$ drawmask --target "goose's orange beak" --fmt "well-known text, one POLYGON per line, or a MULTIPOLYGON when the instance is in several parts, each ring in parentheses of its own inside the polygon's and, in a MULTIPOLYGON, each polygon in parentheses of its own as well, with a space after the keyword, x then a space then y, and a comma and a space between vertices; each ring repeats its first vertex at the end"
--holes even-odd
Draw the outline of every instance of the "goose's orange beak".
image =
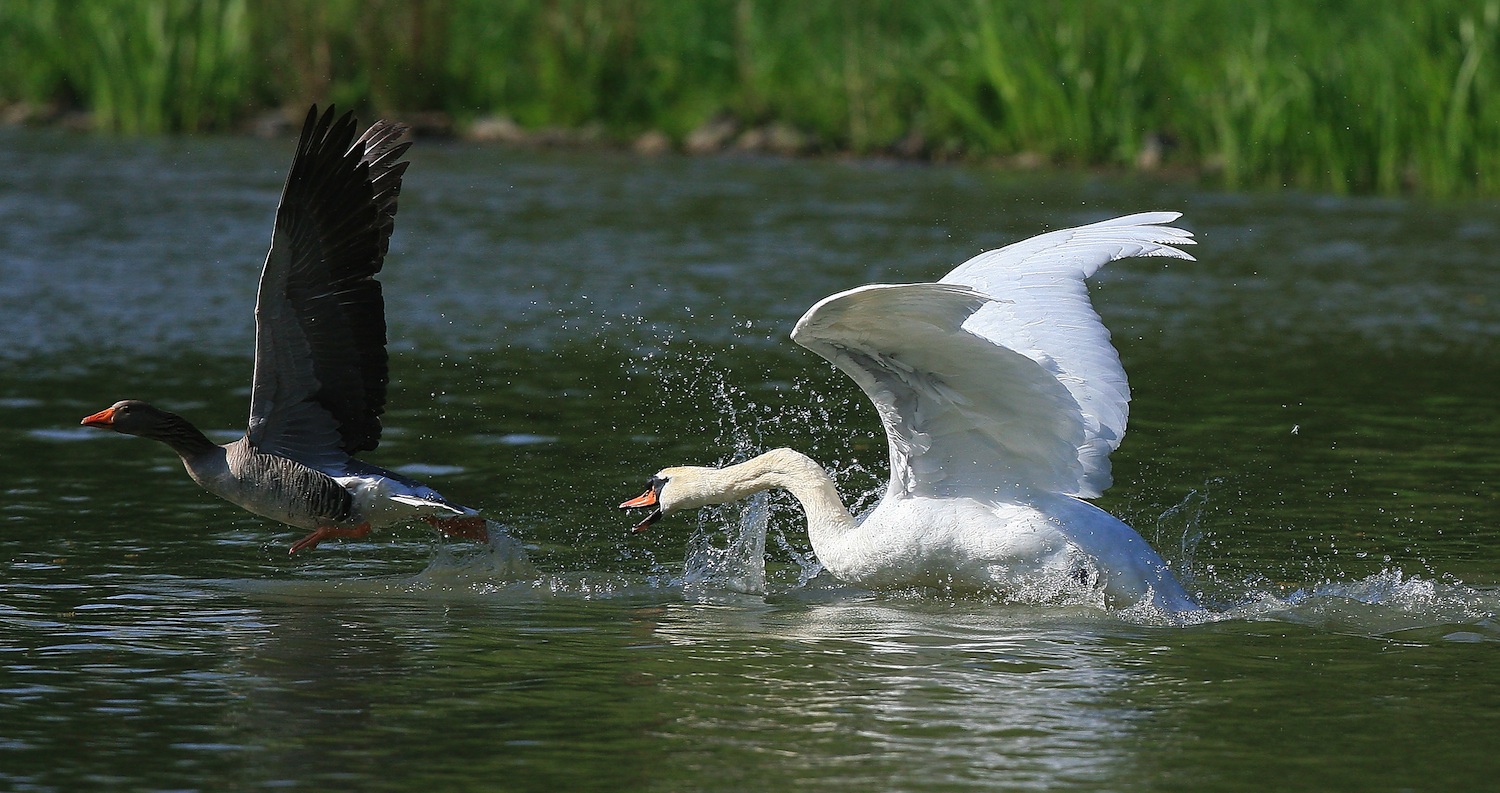
POLYGON ((114 420, 114 408, 110 407, 82 419, 80 425, 101 428, 108 428, 112 427, 114 420))

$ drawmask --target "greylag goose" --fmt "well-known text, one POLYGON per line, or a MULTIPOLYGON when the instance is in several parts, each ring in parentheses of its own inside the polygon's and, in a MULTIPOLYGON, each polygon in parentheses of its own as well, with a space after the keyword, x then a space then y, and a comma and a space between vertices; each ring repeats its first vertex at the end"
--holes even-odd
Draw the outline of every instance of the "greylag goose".
POLYGON ((1029 600, 1045 600, 1079 590, 1117 608, 1141 603, 1167 613, 1197 609, 1160 555, 1131 527, 1082 499, 1096 497, 1111 483, 1109 457, 1124 434, 1129 396, 1125 370, 1088 298, 1084 280, 1109 261, 1134 256, 1193 257, 1173 246, 1193 243, 1190 233, 1167 225, 1178 213, 1143 213, 1057 231, 978 255, 935 283, 863 286, 818 301, 796 324, 791 337, 849 375, 871 400, 887 434, 891 477, 880 504, 857 520, 844 506, 829 474, 813 460, 791 449, 777 449, 728 468, 674 467, 656 473, 644 494, 619 506, 654 509, 634 530, 638 532, 672 512, 733 501, 773 487, 788 490, 803 505, 812 549, 825 569, 844 582, 875 588, 940 587, 985 590, 1029 600))
POLYGON ((190 477, 205 489, 247 510, 311 532, 290 547, 293 554, 330 538, 361 538, 375 528, 421 519, 448 535, 484 539, 487 525, 475 510, 449 502, 430 487, 352 457, 379 445, 388 380, 384 307, 380 283, 374 277, 381 269, 393 226, 409 142, 401 142, 405 127, 379 120, 356 140, 356 123, 351 112, 337 118, 331 105, 320 117, 314 105, 306 117, 276 216, 271 246, 261 275, 255 311, 255 354, 248 430, 242 438, 222 446, 214 443, 185 418, 137 400, 124 400, 83 419, 81 424, 162 441, 180 456, 190 477))

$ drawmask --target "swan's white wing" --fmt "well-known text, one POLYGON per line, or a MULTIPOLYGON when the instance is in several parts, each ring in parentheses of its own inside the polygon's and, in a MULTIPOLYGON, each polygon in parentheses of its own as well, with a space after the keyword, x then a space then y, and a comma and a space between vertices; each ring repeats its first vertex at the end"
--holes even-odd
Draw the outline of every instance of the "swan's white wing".
POLYGON ((943 497, 1014 493, 1019 487, 1070 493, 1083 474, 1077 450, 1086 438, 1083 417, 1075 400, 1056 378, 1035 361, 964 329, 964 323, 991 298, 967 287, 941 284, 868 285, 826 298, 815 305, 798 321, 791 338, 835 364, 858 384, 875 405, 888 437, 891 461, 891 494, 943 497))
POLYGON ((1108 261, 1137 256, 1162 256, 1192 260, 1192 256, 1172 246, 1193 244, 1192 233, 1165 225, 1181 216, 1174 212, 1151 212, 1131 215, 1041 235, 973 257, 941 279, 942 283, 966 285, 998 299, 975 312, 964 328, 1036 361, 1066 387, 1082 411, 1086 436, 1077 451, 1083 472, 1078 481, 1062 491, 1087 498, 1099 495, 1111 482, 1108 455, 1121 443, 1128 415, 1129 389, 1125 373, 1105 327, 1091 305, 1084 281, 1108 261))

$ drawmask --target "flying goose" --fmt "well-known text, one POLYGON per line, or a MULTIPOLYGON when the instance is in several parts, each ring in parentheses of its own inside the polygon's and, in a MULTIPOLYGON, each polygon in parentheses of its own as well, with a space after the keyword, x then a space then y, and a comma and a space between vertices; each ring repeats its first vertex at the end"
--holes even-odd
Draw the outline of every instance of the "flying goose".
POLYGON ((330 538, 361 538, 376 528, 422 519, 450 536, 485 539, 487 525, 474 509, 451 503, 434 490, 411 479, 356 459, 353 455, 378 447, 389 379, 384 308, 380 283, 375 278, 387 252, 410 142, 401 142, 405 127, 380 120, 355 140, 357 124, 351 112, 337 118, 331 105, 321 116, 314 105, 306 117, 276 216, 271 247, 261 275, 255 312, 255 352, 249 422, 245 436, 226 445, 215 444, 185 418, 137 400, 124 400, 83 419, 81 424, 162 441, 179 454, 190 477, 205 489, 249 511, 311 532, 290 547, 293 554, 330 538))

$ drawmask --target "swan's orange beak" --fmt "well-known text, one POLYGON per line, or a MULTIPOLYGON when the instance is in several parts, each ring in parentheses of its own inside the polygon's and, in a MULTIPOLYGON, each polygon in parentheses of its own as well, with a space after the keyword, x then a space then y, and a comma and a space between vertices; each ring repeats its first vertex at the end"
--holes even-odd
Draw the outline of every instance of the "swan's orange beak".
POLYGON ((114 408, 110 407, 82 419, 80 425, 101 428, 111 428, 114 421, 114 408))
MULTIPOLYGON (((657 488, 653 486, 640 496, 626 501, 619 505, 619 509, 625 509, 653 507, 658 505, 657 488)), ((641 533, 664 516, 660 508, 654 510, 643 520, 632 528, 632 533, 641 533)))
POLYGON ((640 508, 654 506, 658 504, 656 490, 653 488, 648 490, 640 496, 630 500, 626 501, 619 505, 620 509, 640 508))

